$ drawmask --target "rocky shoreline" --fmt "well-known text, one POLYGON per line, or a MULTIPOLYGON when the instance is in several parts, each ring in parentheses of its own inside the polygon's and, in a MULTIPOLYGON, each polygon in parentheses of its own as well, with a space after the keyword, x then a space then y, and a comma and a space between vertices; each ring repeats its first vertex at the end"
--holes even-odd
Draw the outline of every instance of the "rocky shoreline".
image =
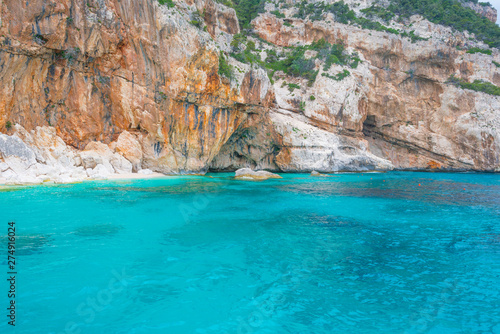
POLYGON ((44 126, 29 132, 19 125, 15 125, 12 131, 13 135, 0 134, 0 184, 13 185, 20 185, 41 184, 46 182, 63 183, 73 183, 88 180, 93 180, 127 178, 146 178, 163 176, 163 174, 154 172, 149 169, 141 167, 141 159, 142 153, 131 135, 127 132, 122 133, 116 142, 109 146, 100 142, 90 142, 83 151, 79 151, 65 143, 56 133, 55 128, 44 126))
MULTIPOLYGON (((133 135, 126 131, 122 132, 115 141, 107 145, 101 142, 91 142, 85 146, 84 150, 80 151, 66 144, 56 133, 56 129, 52 127, 39 127, 29 132, 19 125, 14 125, 11 135, 0 134, 0 185, 32 185, 50 182, 57 184, 74 183, 92 180, 154 178, 169 175, 179 175, 179 173, 173 174, 158 173, 142 166, 142 149, 140 144, 133 135)), ((366 164, 350 164, 349 168, 334 172, 354 172, 385 171, 394 170, 393 166, 376 157, 372 157, 379 165, 370 164, 371 168, 366 164)), ((243 168, 235 171, 235 178, 242 180, 263 180, 271 178, 280 178, 280 176, 266 171, 254 171, 249 168, 243 168)), ((305 166, 300 172, 311 172, 310 166, 305 166)), ((311 175, 315 176, 322 175, 314 168, 311 175)), ((429 169, 412 169, 412 171, 429 171, 429 169)), ((278 169, 273 172, 291 172, 286 170, 278 169)), ((467 170, 446 170, 462 172, 467 170)))
MULTIPOLYGON (((29 4, 13 1, 0 3, 0 125, 2 153, 0 172, 4 183, 72 182, 119 175, 155 172, 172 175, 235 171, 241 168, 294 173, 383 170, 500 171, 500 50, 488 45, 474 34, 431 22, 421 15, 397 16, 385 19, 374 15, 387 6, 385 2, 350 0, 336 6, 351 10, 351 19, 343 19, 329 9, 334 3, 319 4, 315 15, 297 2, 292 6, 276 0, 267 1, 245 28, 235 9, 211 0, 173 2, 169 5, 147 0, 104 0, 89 4, 67 0, 49 1, 34 0, 29 4)), ((463 3, 492 22, 496 16, 494 8, 463 3)))

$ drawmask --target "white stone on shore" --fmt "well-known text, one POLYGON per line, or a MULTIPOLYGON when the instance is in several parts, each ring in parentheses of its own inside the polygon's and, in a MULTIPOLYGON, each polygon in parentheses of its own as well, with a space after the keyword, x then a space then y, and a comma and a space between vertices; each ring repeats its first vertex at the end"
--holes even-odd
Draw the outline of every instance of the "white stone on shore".
POLYGON ((132 173, 133 169, 132 163, 119 154, 115 153, 110 157, 110 162, 114 169, 116 173, 121 174, 128 174, 132 173))
POLYGON ((79 154, 80 158, 82 159, 82 163, 85 168, 94 168, 100 164, 104 166, 108 170, 109 174, 117 173, 120 174, 132 173, 132 166, 131 162, 126 159, 121 155, 112 151, 106 144, 98 142, 90 142, 85 148, 85 150, 79 154))
POLYGON ((94 169, 88 168, 87 167, 86 172, 89 178, 94 179, 105 179, 111 175, 108 168, 106 168, 103 164, 98 164, 94 169))
POLYGON ((9 167, 6 163, 2 162, 1 164, 0 162, 0 173, 5 171, 9 169, 9 167))
MULTIPOLYGON (((142 157, 142 149, 134 136, 127 132, 121 136, 118 145, 115 142, 113 150, 103 143, 99 142, 90 142, 81 153, 65 143, 56 133, 55 127, 38 127, 29 133, 21 125, 14 125, 14 135, 10 136, 0 133, 0 183, 15 185, 24 184, 39 184, 44 182, 67 183, 79 182, 89 179, 106 179, 116 174, 125 175, 141 169, 142 157), (131 157, 135 164, 128 160, 124 155, 131 157), (116 146, 120 149, 114 152, 116 146), (132 146, 127 150, 128 144, 132 146)), ((150 175, 154 173, 150 170, 141 170, 141 175, 150 175)))
POLYGON ((138 174, 145 175, 149 175, 153 174, 153 171, 149 169, 141 169, 143 170, 139 170, 138 173, 138 174))
POLYGON ((36 162, 36 158, 35 154, 32 149, 25 144, 19 137, 15 136, 9 136, 4 134, 0 134, 0 153, 5 159, 11 157, 15 157, 23 160, 31 164, 36 162))

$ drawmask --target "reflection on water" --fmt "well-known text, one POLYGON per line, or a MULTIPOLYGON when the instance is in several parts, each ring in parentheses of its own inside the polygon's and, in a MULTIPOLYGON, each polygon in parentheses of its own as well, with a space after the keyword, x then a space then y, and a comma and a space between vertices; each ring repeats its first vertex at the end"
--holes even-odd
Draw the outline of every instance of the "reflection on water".
POLYGON ((498 207, 500 200, 500 184, 495 184, 487 185, 464 182, 442 181, 430 179, 420 179, 416 180, 406 179, 402 180, 389 178, 386 180, 367 180, 346 183, 340 182, 329 182, 321 180, 323 182, 291 184, 275 187, 281 190, 325 197, 334 196, 346 196, 393 199, 416 200, 446 205, 485 205, 494 207, 498 207))
POLYGON ((77 228, 74 232, 75 235, 83 237, 102 237, 111 236, 116 234, 124 228, 118 225, 110 224, 96 224, 94 225, 90 225, 84 226, 77 228))

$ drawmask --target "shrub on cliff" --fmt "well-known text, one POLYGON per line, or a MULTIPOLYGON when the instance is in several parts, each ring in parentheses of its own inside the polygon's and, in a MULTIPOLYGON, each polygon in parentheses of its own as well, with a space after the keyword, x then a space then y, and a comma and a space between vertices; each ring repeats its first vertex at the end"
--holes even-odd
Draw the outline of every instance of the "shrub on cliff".
POLYGON ((380 18, 381 19, 386 22, 388 22, 393 18, 395 14, 385 8, 374 5, 371 5, 373 6, 361 10, 362 13, 371 18, 376 17, 380 18))
POLYGON ((500 96, 500 87, 497 86, 489 82, 480 80, 475 80, 474 82, 470 83, 462 79, 456 77, 452 75, 447 81, 447 82, 463 89, 467 89, 475 91, 482 92, 487 94, 496 96, 500 96))
POLYGON ((260 13, 264 12, 264 8, 265 0, 233 0, 235 10, 237 14, 238 19, 241 29, 251 29, 250 22, 260 13))
POLYGON ((500 96, 500 87, 497 86, 487 81, 476 80, 472 83, 466 82, 461 82, 459 86, 463 88, 485 93, 491 95, 500 96))
POLYGON ((173 0, 158 0, 158 3, 161 5, 166 5, 170 8, 176 7, 175 6, 175 2, 174 4, 173 0))
POLYGON ((341 81, 345 78, 349 76, 350 76, 350 72, 347 70, 343 70, 342 72, 338 73, 337 74, 333 76, 327 73, 322 73, 322 76, 332 79, 336 81, 341 81))
POLYGON ((356 18, 355 13, 342 1, 336 2, 332 4, 325 4, 324 2, 310 3, 309 4, 307 0, 303 0, 298 6, 298 12, 293 16, 302 19, 308 18, 313 21, 321 20, 323 15, 328 12, 333 14, 336 20, 341 23, 347 24, 352 21, 356 18))
POLYGON ((231 65, 227 63, 227 61, 222 51, 221 50, 219 57, 219 65, 218 72, 219 76, 223 76, 229 79, 231 79, 233 76, 233 70, 231 65))
POLYGON ((231 44, 233 51, 230 55, 237 60, 244 63, 254 63, 268 69, 268 75, 271 81, 273 80, 274 72, 281 71, 287 75, 305 78, 310 86, 316 79, 318 72, 315 68, 315 58, 324 61, 324 70, 328 71, 333 64, 348 66, 352 68, 356 68, 361 60, 359 58, 357 53, 349 54, 345 51, 343 44, 332 44, 327 42, 323 39, 316 41, 309 45, 288 48, 289 51, 280 57, 277 54, 275 50, 266 50, 267 56, 265 62, 261 60, 260 55, 255 49, 255 44, 251 41, 246 42, 246 47, 242 52, 240 46, 245 43, 244 37, 235 34, 235 38, 231 44), (307 59, 305 54, 309 50, 316 51, 316 56, 307 59))
POLYGON ((269 12, 274 15, 278 18, 285 18, 285 15, 278 10, 274 10, 274 11, 269 12))
POLYGON ((468 49, 466 53, 473 54, 477 53, 481 53, 489 55, 492 55, 492 51, 491 50, 483 49, 475 47, 468 49))

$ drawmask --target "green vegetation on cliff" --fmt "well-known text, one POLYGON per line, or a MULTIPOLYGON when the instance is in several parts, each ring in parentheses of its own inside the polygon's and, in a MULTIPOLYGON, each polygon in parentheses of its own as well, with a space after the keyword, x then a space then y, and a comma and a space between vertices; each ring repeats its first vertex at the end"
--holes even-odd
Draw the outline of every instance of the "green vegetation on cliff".
POLYGON ((388 10, 406 19, 412 15, 417 14, 421 15, 428 20, 434 23, 449 26, 459 31, 467 30, 475 34, 477 38, 483 41, 493 47, 500 47, 500 27, 490 21, 486 18, 479 15, 471 9, 463 7, 457 0, 390 0, 391 4, 388 8, 388 10))
POLYGON ((231 45, 234 51, 230 55, 237 60, 244 63, 257 64, 268 70, 269 77, 272 81, 275 72, 281 71, 287 75, 295 77, 301 77, 307 79, 310 84, 314 83, 318 72, 315 68, 315 60, 318 59, 324 62, 323 70, 328 71, 333 64, 356 68, 360 61, 357 53, 348 54, 342 44, 331 44, 321 39, 309 45, 287 48, 287 51, 280 55, 274 50, 266 50, 267 55, 266 61, 262 61, 260 54, 255 48, 255 43, 251 41, 246 42, 246 37, 242 34, 236 34, 231 45), (310 56, 306 56, 306 51, 316 51, 310 56))
POLYGON ((232 66, 228 64, 226 60, 222 51, 221 50, 219 57, 219 63, 218 74, 221 76, 223 76, 229 79, 231 79, 233 75, 233 71, 232 66))
POLYGON ((166 5, 170 8, 176 7, 175 6, 175 2, 174 4, 173 0, 158 0, 158 3, 161 5, 166 5))
POLYGON ((500 96, 500 87, 497 86, 489 82, 480 80, 475 80, 474 82, 470 83, 462 79, 457 78, 451 75, 447 82, 462 88, 485 93, 491 95, 500 96))
MULTIPOLYGON (((500 47, 500 27, 480 15, 471 9, 463 6, 456 0, 389 0, 390 4, 387 8, 374 5, 360 11, 367 17, 357 17, 347 4, 341 1, 330 4, 319 2, 312 3, 304 0, 296 5, 298 11, 293 17, 315 21, 323 19, 325 13, 332 13, 337 22, 348 24, 357 24, 364 29, 368 29, 396 34, 400 34, 404 37, 409 37, 413 42, 423 39, 413 33, 402 32, 384 25, 374 19, 379 18, 383 21, 388 22, 392 19, 408 18, 417 13, 433 23, 449 26, 459 31, 467 30, 475 34, 477 38, 492 47, 500 47)), ((264 11, 265 0, 233 0, 234 6, 242 29, 251 29, 250 23, 259 13, 264 11)), ((283 18, 285 16, 278 10, 271 12, 279 18, 283 18)), ((490 6, 490 3, 479 3, 484 6, 490 6)), ((477 0, 468 0, 477 4, 477 0)))
POLYGON ((394 18, 395 14, 389 10, 375 5, 360 11, 368 17, 357 17, 354 12, 349 6, 342 1, 336 2, 332 4, 325 4, 324 2, 310 3, 304 0, 298 5, 299 12, 294 17, 303 19, 307 18, 313 21, 320 20, 323 18, 323 14, 330 13, 334 16, 336 21, 345 24, 357 24, 363 29, 382 31, 410 38, 412 42, 419 40, 427 40, 416 35, 411 31, 410 33, 404 32, 391 28, 385 26, 379 22, 373 20, 374 17, 378 17, 387 22, 394 18))
POLYGON ((492 51, 490 50, 483 49, 475 47, 468 49, 467 52, 468 53, 470 54, 481 53, 489 55, 492 55, 492 51))
POLYGON ((259 13, 264 12, 264 8, 265 0, 233 0, 233 6, 237 14, 238 19, 241 29, 252 29, 250 22, 256 17, 257 17, 259 13))
POLYGON ((378 17, 382 19, 383 21, 388 22, 392 19, 393 19, 395 14, 385 8, 374 5, 371 6, 371 7, 363 9, 360 11, 363 13, 368 17, 372 18, 374 17, 378 17))

